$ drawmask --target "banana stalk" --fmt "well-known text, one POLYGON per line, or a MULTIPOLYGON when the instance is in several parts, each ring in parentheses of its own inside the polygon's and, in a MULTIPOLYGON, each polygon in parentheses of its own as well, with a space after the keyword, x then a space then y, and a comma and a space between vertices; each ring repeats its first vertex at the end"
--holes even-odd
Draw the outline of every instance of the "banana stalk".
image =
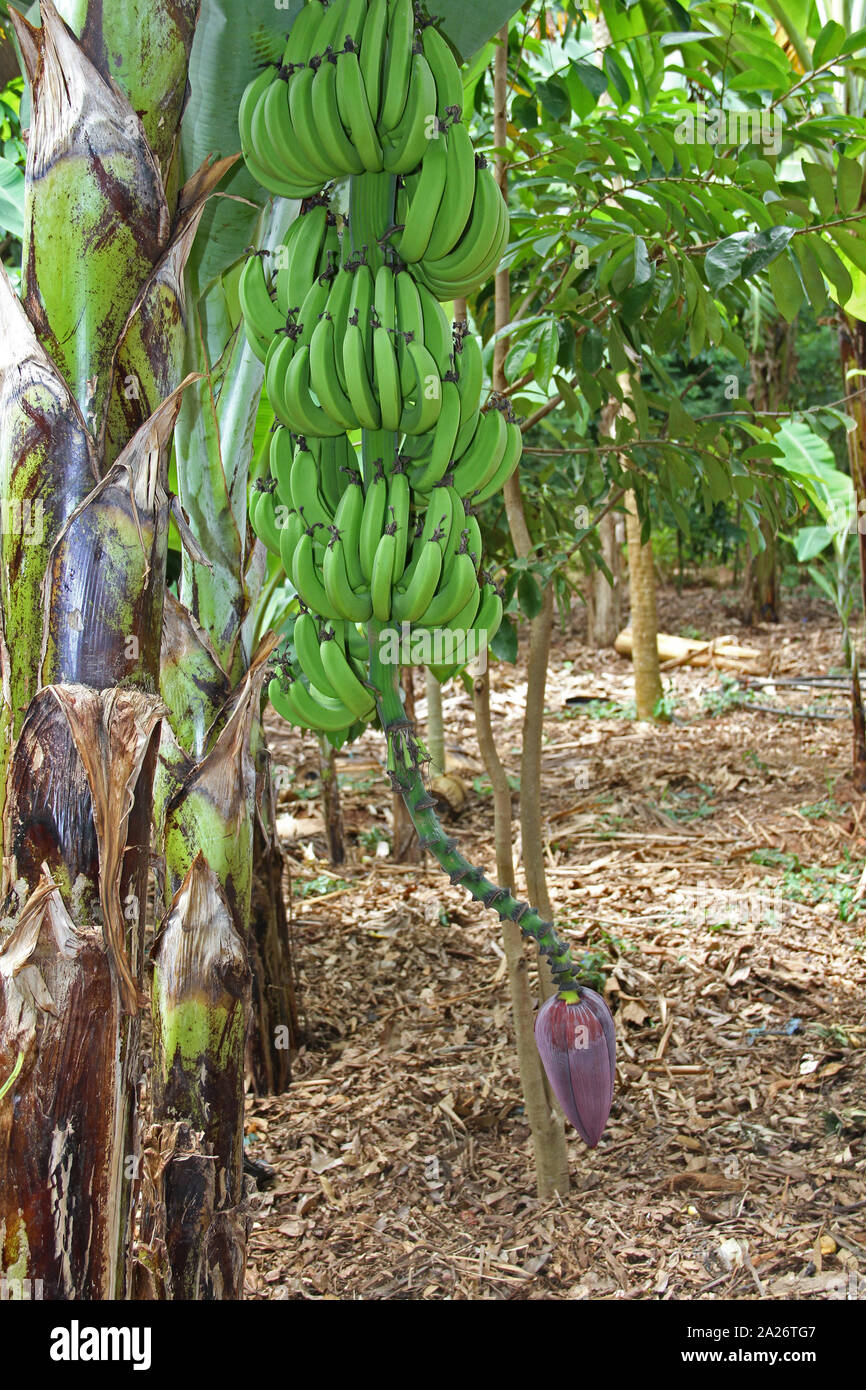
POLYGON ((369 635, 370 663, 370 682, 376 691, 377 707, 388 746, 388 772, 393 788, 402 795, 422 847, 430 852, 452 883, 466 889, 474 900, 497 912, 501 921, 515 922, 524 935, 532 939, 548 962, 561 996, 569 1000, 580 996, 580 985, 568 947, 558 936, 552 923, 544 920, 537 911, 488 879, 482 870, 471 865, 460 852, 454 840, 447 836, 435 812, 435 803, 424 782, 423 768, 428 756, 415 736, 413 725, 406 717, 400 694, 398 666, 382 663, 380 656, 381 625, 373 623, 369 635))

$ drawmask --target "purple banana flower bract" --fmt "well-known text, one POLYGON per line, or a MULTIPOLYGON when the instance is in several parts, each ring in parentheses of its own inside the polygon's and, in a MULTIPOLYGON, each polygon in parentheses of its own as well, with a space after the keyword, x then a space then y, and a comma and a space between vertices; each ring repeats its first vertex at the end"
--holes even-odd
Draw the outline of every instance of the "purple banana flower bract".
POLYGON ((580 985, 580 1000, 571 1003, 557 995, 551 996, 539 1009, 535 1023, 535 1039, 548 1079, 565 1115, 590 1148, 597 1146, 606 1124, 612 1102, 615 1074, 615 1029, 612 1015, 602 996, 590 989, 580 985))

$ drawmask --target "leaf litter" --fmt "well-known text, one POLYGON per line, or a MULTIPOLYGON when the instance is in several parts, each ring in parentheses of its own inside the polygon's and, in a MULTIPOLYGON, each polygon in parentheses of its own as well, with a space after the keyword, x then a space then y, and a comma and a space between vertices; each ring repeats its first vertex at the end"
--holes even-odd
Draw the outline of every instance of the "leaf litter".
MULTIPOLYGON (((379 857, 392 825, 390 790, 381 770, 381 736, 370 734, 338 757, 348 856, 337 872, 326 863, 316 744, 274 721, 269 733, 274 760, 291 774, 281 780, 295 952, 306 1031, 287 1096, 248 1099, 247 1152, 276 1168, 276 1184, 254 1196, 246 1296, 266 1300, 866 1299, 866 929, 864 804, 850 785, 850 722, 767 717, 711 670, 680 667, 665 679, 672 722, 655 728, 621 717, 632 695, 630 662, 587 646, 580 612, 554 644, 545 723, 545 851, 559 927, 614 1011, 618 1036, 617 1086, 608 1129, 594 1152, 567 1131, 572 1187, 564 1197, 539 1202, 513 1042, 506 970, 497 924, 430 865, 414 866, 379 857), (565 704, 576 688, 604 691, 603 705, 565 704)), ((472 862, 494 864, 491 801, 475 743, 470 698, 453 682, 443 692, 449 771, 466 784, 468 809, 452 824, 472 862)), ((828 674, 842 665, 830 609, 797 597, 795 617, 744 636, 765 653, 771 675, 828 674)), ((500 754, 517 780, 525 680, 525 650, 519 666, 494 670, 493 712, 500 754)), ((731 595, 697 589, 659 594, 664 629, 732 630, 731 595)), ((785 685, 777 704, 810 712, 816 692, 785 685)), ((846 714, 845 696, 836 692, 821 708, 846 714)), ((760 704, 773 705, 775 691, 763 685, 760 704)), ((516 797, 515 856, 521 878, 516 797)))

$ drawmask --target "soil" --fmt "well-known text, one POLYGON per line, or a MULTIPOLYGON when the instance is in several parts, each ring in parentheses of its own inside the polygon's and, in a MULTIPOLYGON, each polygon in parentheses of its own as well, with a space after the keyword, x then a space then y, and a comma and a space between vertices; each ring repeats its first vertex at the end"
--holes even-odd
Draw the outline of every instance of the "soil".
MULTIPOLYGON (((681 667, 664 676, 670 722, 648 726, 623 715, 632 692, 629 661, 588 648, 580 610, 556 637, 545 718, 545 846, 558 926, 614 1009, 618 1040, 617 1087, 608 1129, 593 1152, 568 1130, 572 1186, 567 1195, 539 1202, 512 1036, 507 981, 497 919, 477 908, 434 867, 396 864, 388 851, 392 794, 381 770, 382 738, 374 733, 339 756, 348 861, 336 870, 326 862, 316 743, 275 722, 271 740, 276 765, 283 768, 280 803, 305 1035, 288 1095, 248 1099, 247 1152, 276 1168, 277 1182, 254 1197, 247 1294, 252 1299, 523 1300, 866 1299, 866 823, 866 805, 850 784, 851 727, 844 683, 825 691, 780 684, 745 693, 715 670, 681 667)), ((737 595, 706 587, 659 593, 660 628, 700 639, 729 634, 765 653, 768 672, 782 681, 842 671, 838 629, 831 610, 801 589, 786 595, 781 624, 746 630, 736 620, 737 595)), ((471 699, 455 682, 444 689, 449 768, 468 790, 467 809, 448 823, 470 860, 493 867, 492 806, 474 738, 471 699)), ((525 671, 521 664, 494 670, 493 710, 500 753, 518 784, 525 671)))

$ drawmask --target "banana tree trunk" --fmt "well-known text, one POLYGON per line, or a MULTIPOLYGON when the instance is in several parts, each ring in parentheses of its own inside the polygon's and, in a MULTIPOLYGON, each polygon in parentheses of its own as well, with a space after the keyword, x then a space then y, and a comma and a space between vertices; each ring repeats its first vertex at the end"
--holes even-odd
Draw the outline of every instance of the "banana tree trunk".
MULTIPOLYGON (((283 1091, 288 1087, 290 1047, 296 1043, 298 1030, 291 951, 282 887, 283 859, 276 828, 268 759, 258 699, 265 668, 250 652, 253 613, 267 570, 264 550, 247 525, 247 497, 264 369, 248 348, 243 332, 229 317, 221 284, 197 302, 187 343, 187 366, 201 378, 182 407, 176 438, 179 494, 195 542, 184 550, 179 606, 173 621, 187 624, 187 642, 198 646, 198 659, 207 665, 206 687, 214 696, 195 731, 188 728, 186 712, 195 698, 178 669, 182 666, 167 645, 163 661, 174 673, 161 684, 168 711, 160 770, 160 801, 185 794, 173 782, 178 761, 202 761, 224 701, 235 701, 252 671, 256 672, 244 756, 253 771, 254 789, 249 807, 249 837, 244 844, 249 891, 237 899, 214 862, 206 838, 213 828, 202 822, 198 832, 187 826, 190 849, 203 852, 232 900, 238 931, 248 945, 253 973, 253 1004, 247 1059, 257 1092, 283 1091)), ((262 219, 261 239, 266 249, 281 244, 292 218, 292 204, 277 199, 262 219)), ((225 783, 215 791, 215 819, 230 817, 239 789, 225 783)))
POLYGON ((0 1274, 42 1280, 45 1298, 109 1298, 123 1294, 135 1172, 134 1096, 138 1084, 141 989, 153 777, 162 707, 158 685, 168 519, 167 455, 178 410, 185 329, 182 270, 205 200, 224 168, 207 169, 178 192, 175 152, 198 0, 130 0, 66 6, 79 22, 79 41, 51 0, 41 0, 42 29, 11 13, 32 91, 32 121, 28 146, 22 304, 0 275, 0 462, 4 491, 31 525, 2 536, 2 595, 3 919, 0 930, 0 1274))

